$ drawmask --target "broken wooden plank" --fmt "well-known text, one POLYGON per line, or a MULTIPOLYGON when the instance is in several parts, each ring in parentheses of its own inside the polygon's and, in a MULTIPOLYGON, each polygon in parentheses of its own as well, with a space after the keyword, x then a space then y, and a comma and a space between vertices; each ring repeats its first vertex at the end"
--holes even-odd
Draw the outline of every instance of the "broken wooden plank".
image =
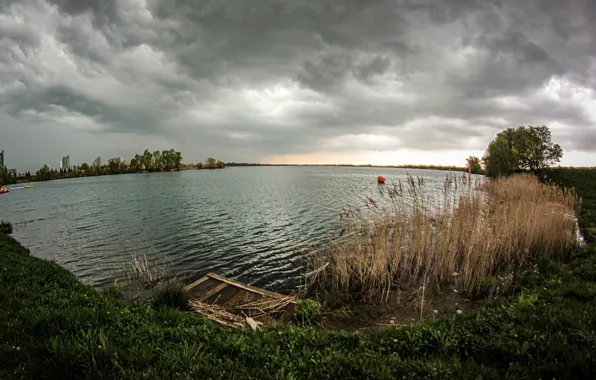
POLYGON ((223 283, 215 279, 209 278, 208 280, 202 283, 190 291, 191 294, 199 295, 204 294, 215 287, 223 283))
POLYGON ((241 283, 231 279, 218 275, 214 273, 208 273, 206 276, 231 285, 241 288, 250 292, 256 293, 262 296, 277 298, 282 298, 287 296, 263 289, 258 288, 250 285, 241 283))
POLYGON ((229 286, 230 285, 226 283, 222 283, 211 289, 206 293, 203 293, 205 294, 199 296, 199 300, 202 301, 204 301, 210 297, 218 293, 225 288, 229 286))
POLYGON ((237 294, 233 296, 223 305, 227 308, 233 307, 242 304, 249 302, 253 302, 265 298, 261 295, 251 291, 247 291, 241 288, 236 288, 240 290, 237 294))
POLYGON ((206 276, 204 276, 202 277, 196 281, 190 284, 185 287, 185 290, 188 291, 196 287, 206 281, 210 279, 210 277, 206 276))
POLYGON ((227 303, 231 299, 239 293, 244 291, 244 290, 231 285, 222 290, 219 294, 214 295, 204 301, 207 303, 212 304, 223 305, 227 303))

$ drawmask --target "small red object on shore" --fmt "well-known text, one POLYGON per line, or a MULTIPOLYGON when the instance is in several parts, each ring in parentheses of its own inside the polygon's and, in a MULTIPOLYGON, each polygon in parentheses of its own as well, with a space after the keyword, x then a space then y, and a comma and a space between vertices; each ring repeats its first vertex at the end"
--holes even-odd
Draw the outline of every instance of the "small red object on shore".
POLYGON ((379 184, 384 184, 386 180, 384 176, 378 176, 378 178, 377 179, 379 184))

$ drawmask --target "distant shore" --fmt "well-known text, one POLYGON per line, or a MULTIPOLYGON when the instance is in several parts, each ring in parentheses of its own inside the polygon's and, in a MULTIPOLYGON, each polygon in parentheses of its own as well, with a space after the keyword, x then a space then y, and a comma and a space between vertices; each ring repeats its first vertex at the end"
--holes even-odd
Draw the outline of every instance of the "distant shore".
POLYGON ((230 162, 226 163, 226 167, 255 167, 264 166, 283 167, 287 166, 292 167, 355 167, 359 168, 361 167, 380 168, 415 169, 432 170, 455 171, 466 172, 469 170, 465 167, 453 166, 427 165, 383 165, 361 164, 362 165, 354 164, 271 164, 249 163, 238 163, 230 162))
POLYGON ((225 168, 203 168, 201 169, 197 168, 196 164, 181 164, 179 169, 173 169, 166 171, 160 171, 142 170, 138 172, 130 172, 112 173, 108 173, 96 175, 89 175, 67 176, 41 180, 42 179, 38 179, 34 176, 23 178, 24 177, 17 178, 14 184, 18 184, 38 182, 43 182, 59 180, 79 178, 99 177, 104 176, 109 176, 129 174, 138 174, 159 173, 176 172, 190 170, 219 170, 225 168))

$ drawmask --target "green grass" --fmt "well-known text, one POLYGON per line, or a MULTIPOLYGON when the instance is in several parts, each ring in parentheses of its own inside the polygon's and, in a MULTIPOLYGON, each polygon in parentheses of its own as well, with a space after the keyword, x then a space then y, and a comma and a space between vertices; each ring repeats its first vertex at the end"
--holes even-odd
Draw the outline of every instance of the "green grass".
POLYGON ((580 223, 588 240, 592 242, 596 242, 596 168, 592 169, 584 168, 564 168, 560 169, 552 169, 546 172, 547 179, 555 183, 568 188, 574 188, 581 197, 582 201, 582 205, 580 219, 580 223))
POLYGON ((154 307, 149 300, 126 304, 82 284, 71 273, 57 265, 34 257, 13 238, 0 233, 0 378, 103 379, 133 378, 227 378, 281 379, 326 378, 372 378, 501 379, 505 378, 596 379, 596 257, 593 246, 588 246, 582 256, 569 263, 541 261, 536 272, 530 272, 518 280, 516 293, 507 299, 490 302, 483 308, 469 314, 447 317, 415 325, 394 327, 372 333, 327 332, 304 327, 290 326, 253 331, 225 328, 194 315, 171 308, 154 307))
POLYGON ((175 281, 168 281, 158 286, 154 291, 152 299, 152 303, 154 307, 160 309, 169 307, 187 311, 189 307, 190 296, 186 290, 183 283, 175 281))

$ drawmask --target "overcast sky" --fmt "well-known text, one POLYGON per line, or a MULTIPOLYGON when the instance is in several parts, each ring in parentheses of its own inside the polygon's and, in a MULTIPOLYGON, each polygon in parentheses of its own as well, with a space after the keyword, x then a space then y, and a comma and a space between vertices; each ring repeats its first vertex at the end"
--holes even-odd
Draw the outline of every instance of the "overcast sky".
POLYGON ((562 164, 596 166, 596 0, 497 1, 475 0, 181 0, 169 1, 147 0, 0 0, 0 149, 5 149, 7 166, 31 170, 46 162, 56 167, 61 156, 70 154, 72 163, 91 162, 95 156, 128 158, 146 148, 182 150, 184 163, 203 161, 210 156, 227 161, 281 163, 464 164, 468 154, 481 155, 489 142, 501 129, 523 125, 548 125, 565 152, 562 164))

